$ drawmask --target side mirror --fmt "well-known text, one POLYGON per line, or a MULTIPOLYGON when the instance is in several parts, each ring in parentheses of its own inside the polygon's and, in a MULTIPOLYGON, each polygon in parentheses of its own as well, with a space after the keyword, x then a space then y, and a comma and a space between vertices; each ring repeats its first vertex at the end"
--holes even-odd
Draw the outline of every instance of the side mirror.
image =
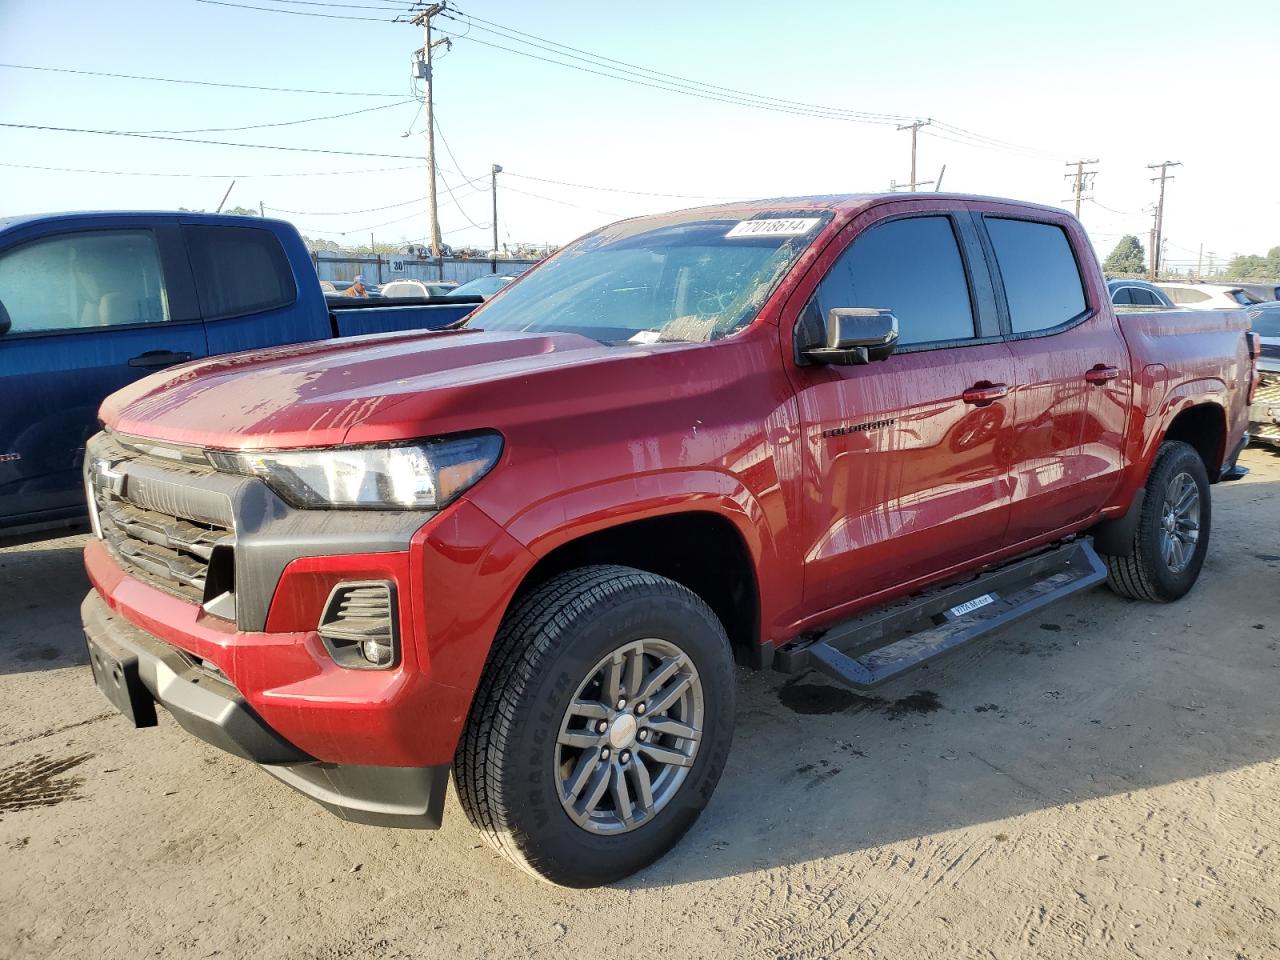
POLYGON ((7 310, 1 300, 0 303, 0 336, 7 334, 11 328, 11 320, 7 310))
POLYGON ((860 365, 887 359, 892 354, 898 340, 898 321, 888 308, 832 308, 824 319, 812 303, 796 329, 797 342, 796 346, 797 360, 802 363, 845 365, 860 365))

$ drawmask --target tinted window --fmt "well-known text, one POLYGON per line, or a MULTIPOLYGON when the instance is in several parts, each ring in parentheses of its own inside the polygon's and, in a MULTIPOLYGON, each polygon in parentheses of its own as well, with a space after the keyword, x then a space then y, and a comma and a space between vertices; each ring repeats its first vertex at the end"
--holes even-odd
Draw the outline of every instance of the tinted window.
POLYGON ((1132 288, 1132 303, 1136 305, 1147 306, 1159 305, 1159 300, 1148 290, 1144 288, 1132 288))
POLYGON ((232 317, 287 306, 296 300, 296 286, 285 254, 278 239, 269 231, 255 228, 200 226, 184 227, 184 231, 202 312, 206 320, 232 317))
POLYGON ((1134 291, 1132 287, 1121 287, 1113 292, 1112 299, 1113 304, 1120 305, 1131 305, 1134 301, 1132 296, 1134 291))
POLYGON ((892 221, 875 226, 856 239, 832 267, 817 291, 817 303, 824 316, 834 307, 874 307, 890 309, 899 321, 900 343, 907 344, 971 338, 975 335, 973 314, 965 270, 951 221, 943 215, 892 221))
POLYGON ((1002 278, 1014 334, 1049 329, 1079 316, 1086 308, 1081 277, 1066 234, 1061 227, 1050 224, 988 217, 986 222, 1002 278))
POLYGON ((156 242, 150 231, 122 230, 73 234, 30 243, 0 255, 0 299, 9 314, 12 333, 38 332, 166 321, 170 317, 156 242))

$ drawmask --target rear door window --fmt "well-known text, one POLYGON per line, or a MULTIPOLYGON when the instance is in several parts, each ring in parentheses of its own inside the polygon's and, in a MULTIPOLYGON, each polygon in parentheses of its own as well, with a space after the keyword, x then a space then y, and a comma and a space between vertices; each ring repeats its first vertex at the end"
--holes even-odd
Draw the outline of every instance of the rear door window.
POLYGON ((1080 317, 1087 309, 1081 275, 1065 231, 1059 225, 986 216, 985 221, 1002 278, 1013 334, 1048 330, 1080 317))
POLYGON ((1115 291, 1112 296, 1112 303, 1118 305, 1130 305, 1134 303, 1133 296, 1133 288, 1129 287, 1122 287, 1115 291))
POLYGON ((208 321, 264 312, 288 306, 296 301, 297 289, 287 257, 277 237, 268 230, 249 227, 185 226, 184 233, 203 317, 208 321))
POLYGON ((815 299, 824 316, 833 308, 862 307, 888 308, 899 321, 899 343, 904 345, 970 339, 976 337, 973 306, 965 267, 950 216, 940 215, 893 220, 870 227, 844 251, 821 282, 815 299))
POLYGON ((0 255, 0 298, 10 319, 10 334, 37 333, 163 322, 169 320, 169 308, 159 252, 154 235, 148 230, 110 230, 67 234, 25 244, 0 255))

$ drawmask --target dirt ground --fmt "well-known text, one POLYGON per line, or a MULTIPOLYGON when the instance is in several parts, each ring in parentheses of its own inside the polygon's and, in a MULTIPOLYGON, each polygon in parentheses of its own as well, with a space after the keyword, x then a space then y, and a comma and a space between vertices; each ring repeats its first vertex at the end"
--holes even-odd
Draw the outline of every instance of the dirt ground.
POLYGON ((425 834, 346 825, 253 767, 190 738, 166 717, 155 730, 130 730, 92 685, 78 626, 78 603, 85 590, 77 536, 5 548, 0 562, 0 958, 407 958, 592 957, 911 958, 1280 957, 1280 456, 1251 449, 1247 480, 1215 488, 1213 544, 1200 584, 1186 601, 1165 607, 1125 602, 1100 587, 899 682, 872 700, 811 677, 741 674, 736 742, 722 783, 702 819, 671 855, 616 887, 576 893, 543 885, 510 868, 485 846, 450 796, 443 830, 425 834))

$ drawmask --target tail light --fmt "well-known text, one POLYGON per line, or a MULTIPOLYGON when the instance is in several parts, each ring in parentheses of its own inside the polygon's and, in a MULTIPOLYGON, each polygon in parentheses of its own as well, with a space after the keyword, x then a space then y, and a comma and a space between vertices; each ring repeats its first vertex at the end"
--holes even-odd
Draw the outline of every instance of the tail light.
POLYGON ((1259 384, 1259 361, 1262 351, 1261 335, 1257 333, 1251 332, 1246 335, 1248 344, 1250 359, 1250 378, 1247 399, 1249 405, 1253 405, 1259 384))

